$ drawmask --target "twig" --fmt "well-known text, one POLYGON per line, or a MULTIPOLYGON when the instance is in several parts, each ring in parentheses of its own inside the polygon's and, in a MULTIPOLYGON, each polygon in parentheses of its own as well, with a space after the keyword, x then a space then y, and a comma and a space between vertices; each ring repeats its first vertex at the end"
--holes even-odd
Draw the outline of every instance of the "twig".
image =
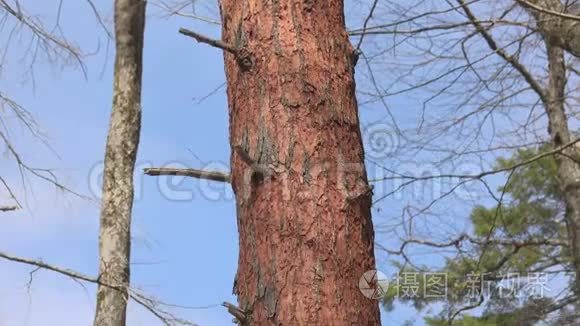
POLYGON ((369 22, 372 18, 374 12, 378 3, 378 0, 374 0, 369 13, 366 18, 363 25, 361 36, 357 44, 356 49, 357 52, 360 51, 364 38, 366 34, 367 26, 369 22))
POLYGON ((484 296, 480 295, 478 302, 475 303, 461 308, 452 314, 451 315, 448 321, 448 326, 452 326, 454 321, 457 316, 464 312, 468 310, 471 310, 481 306, 484 301, 484 296))
MULTIPOLYGON (((0 140, 2 140, 6 146, 9 153, 11 153, 14 158, 19 166, 21 172, 24 170, 29 172, 35 176, 48 182, 54 185, 59 189, 70 193, 82 199, 90 200, 92 199, 75 191, 58 182, 56 177, 54 173, 49 169, 45 169, 33 168, 29 166, 22 160, 20 156, 16 150, 9 141, 5 134, 0 131, 0 140)), ((0 177, 0 182, 7 188, 9 188, 6 182, 0 177)), ((11 197, 16 200, 16 198, 13 193, 9 190, 11 197)), ((20 203, 16 203, 21 207, 20 203)))
POLYGON ((561 247, 566 246, 566 243, 557 240, 547 239, 536 239, 532 238, 521 240, 501 239, 489 238, 484 241, 471 237, 466 234, 462 234, 458 237, 445 242, 436 242, 425 240, 412 238, 404 240, 402 244, 398 250, 391 250, 384 247, 382 248, 390 254, 399 255, 403 253, 408 245, 412 244, 432 247, 437 248, 460 247, 462 242, 466 241, 479 246, 484 246, 490 244, 501 246, 512 246, 520 248, 531 246, 536 246, 561 247))
POLYGON ((168 12, 166 16, 172 16, 174 15, 182 17, 190 18, 202 21, 208 23, 216 25, 221 25, 221 21, 207 17, 202 16, 195 14, 195 9, 192 14, 182 12, 183 9, 191 4, 188 2, 176 4, 173 8, 171 5, 162 1, 154 1, 148 3, 161 9, 168 12))
POLYGON ((0 212, 5 212, 14 211, 18 209, 18 207, 16 206, 0 206, 0 212))
POLYGON ((144 169, 144 174, 151 176, 183 176, 209 180, 230 183, 230 175, 226 173, 217 171, 207 171, 195 169, 189 169, 167 168, 148 168, 144 169))
POLYGON ((530 86, 545 103, 546 101, 546 96, 545 91, 524 65, 521 64, 515 56, 510 55, 503 49, 498 46, 495 40, 489 32, 480 24, 475 16, 464 0, 456 0, 463 9, 467 17, 473 24, 476 30, 485 40, 491 50, 503 59, 519 72, 530 86))
POLYGON ((222 305, 227 308, 228 312, 236 318, 239 323, 243 325, 246 321, 246 312, 241 309, 235 305, 228 302, 223 302, 222 305))
POLYGON ((97 20, 97 21, 102 28, 105 32, 109 40, 113 40, 114 38, 111 32, 105 23, 100 14, 99 11, 95 5, 92 0, 86 0, 97 20))
POLYGON ((498 169, 485 171, 477 174, 448 174, 430 175, 418 177, 414 177, 409 175, 401 175, 393 177, 386 177, 378 179, 370 179, 369 182, 372 183, 393 179, 398 179, 411 180, 401 184, 396 190, 389 193, 389 195, 414 182, 419 181, 425 181, 433 179, 442 178, 470 179, 477 180, 488 176, 506 172, 512 171, 535 162, 546 157, 556 155, 563 155, 564 150, 580 143, 580 138, 577 138, 555 149, 541 153, 528 159, 507 167, 503 167, 498 169))
POLYGON ((548 9, 532 3, 528 1, 524 0, 517 0, 518 3, 524 7, 538 11, 547 14, 559 17, 565 19, 580 21, 580 16, 576 15, 573 15, 548 9))
POLYGON ((176 319, 167 312, 159 309, 157 307, 158 302, 139 293, 124 285, 115 285, 103 282, 100 278, 80 273, 72 270, 59 267, 46 263, 41 260, 35 260, 11 255, 4 252, 0 252, 0 257, 7 260, 28 265, 35 266, 36 268, 33 273, 39 269, 43 269, 58 273, 69 277, 77 281, 79 280, 105 286, 120 291, 127 291, 130 298, 149 311, 162 321, 166 325, 173 325, 177 323, 184 325, 195 325, 195 324, 182 320, 176 319))
MULTIPOLYGON (((40 260, 35 260, 14 256, 0 251, 0 258, 24 264, 31 265, 37 267, 55 272, 73 278, 82 280, 88 282, 97 284, 101 283, 97 278, 83 274, 79 273, 75 271, 54 266, 46 263, 40 260)), ((119 288, 118 286, 112 286, 110 287, 119 288)))
POLYGON ((223 42, 219 40, 213 39, 190 30, 184 28, 180 28, 179 33, 193 38, 198 42, 207 44, 214 47, 218 48, 236 55, 238 54, 238 50, 234 47, 223 42))

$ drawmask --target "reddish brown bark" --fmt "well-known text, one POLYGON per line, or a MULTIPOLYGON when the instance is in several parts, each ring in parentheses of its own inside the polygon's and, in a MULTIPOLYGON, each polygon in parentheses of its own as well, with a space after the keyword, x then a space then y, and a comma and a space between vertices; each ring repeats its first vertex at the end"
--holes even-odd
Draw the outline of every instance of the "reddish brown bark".
POLYGON ((282 0, 267 1, 247 0, 220 0, 224 42, 238 49, 238 55, 226 53, 225 58, 228 92, 232 154, 232 184, 236 195, 240 244, 239 265, 234 289, 241 308, 247 311, 247 325, 379 325, 378 302, 364 297, 357 287, 358 281, 364 272, 375 268, 373 245, 374 236, 370 210, 371 194, 366 177, 355 93, 353 50, 346 34, 342 1, 282 0))

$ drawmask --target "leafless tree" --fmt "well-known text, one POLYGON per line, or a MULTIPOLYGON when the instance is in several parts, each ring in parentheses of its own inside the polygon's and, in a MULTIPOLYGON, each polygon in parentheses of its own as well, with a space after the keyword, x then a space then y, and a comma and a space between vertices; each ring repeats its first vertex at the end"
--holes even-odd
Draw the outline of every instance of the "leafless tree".
MULTIPOLYGON (((386 161, 370 160, 384 176, 375 180, 375 189, 384 190, 373 203, 378 206, 397 194, 418 184, 426 186, 435 180, 444 186, 429 199, 411 200, 401 206, 401 216, 389 217, 388 226, 378 227, 385 232, 400 235, 402 246, 395 250, 382 246, 387 252, 401 256, 405 266, 420 267, 413 254, 425 253, 421 248, 444 250, 443 256, 466 254, 470 240, 453 215, 453 207, 467 203, 465 188, 478 190, 470 202, 490 200, 500 207, 507 198, 494 188, 505 183, 496 177, 500 173, 508 177, 521 166, 535 162, 538 157, 500 170, 492 166, 496 158, 518 149, 549 143, 553 149, 548 153, 556 158, 562 191, 566 194, 566 212, 564 220, 568 227, 569 241, 561 246, 572 249, 572 261, 580 261, 578 245, 578 182, 580 178, 577 157, 578 139, 573 131, 578 118, 578 43, 580 39, 578 1, 502 1, 486 0, 426 1, 402 2, 388 1, 368 4, 371 13, 363 26, 351 30, 350 34, 355 40, 364 38, 361 59, 365 68, 360 69, 364 85, 358 95, 366 106, 383 106, 389 125, 388 132, 397 137, 400 143, 386 161), (431 171, 422 175, 403 169, 408 161, 429 166, 431 171), (406 110, 405 117, 401 118, 401 104, 418 110, 406 110), (469 163, 468 173, 461 170, 469 163), (441 227, 432 228, 434 222, 441 227)), ((502 238, 492 232, 487 238, 489 243, 500 241, 517 251, 526 246, 547 246, 542 239, 515 240, 502 238)), ((449 316, 451 321, 467 310, 480 306, 481 302, 465 307, 452 307, 449 316)), ((504 263, 516 256, 514 252, 499 261, 504 263)), ((577 287, 570 292, 573 298, 579 296, 577 287)))
MULTIPOLYGON (((84 55, 76 44, 65 37, 60 26, 60 8, 53 27, 49 27, 47 23, 29 12, 18 0, 1 0, 0 5, 0 31, 7 36, 3 39, 0 69, 0 76, 5 78, 3 66, 10 65, 21 65, 25 74, 30 75, 34 87, 34 67, 39 59, 47 59, 51 64, 71 63, 85 74, 85 67, 83 61, 84 55), (23 58, 17 61, 13 58, 21 54, 12 52, 17 40, 27 47, 23 58)), ((0 145, 5 149, 4 153, 15 162, 16 166, 24 180, 26 175, 31 175, 46 181, 54 185, 59 189, 78 194, 59 182, 52 170, 32 167, 21 154, 11 140, 11 131, 20 127, 41 141, 44 145, 49 146, 45 136, 41 131, 31 112, 4 90, 0 89, 0 145), (10 121, 17 121, 21 126, 16 125, 10 121)), ((15 191, 7 179, 0 176, 1 187, 8 193, 13 202, 8 205, 4 211, 10 211, 22 208, 22 204, 15 191)), ((94 12, 99 17, 98 12, 94 12)))
MULTIPOLYGON (((86 55, 76 43, 66 37, 61 26, 61 19, 63 0, 55 1, 53 21, 52 25, 47 17, 39 15, 18 0, 0 0, 0 28, 7 37, 2 40, 2 61, 0 65, 0 76, 5 78, 2 68, 8 65, 21 65, 23 73, 34 83, 35 67, 40 60, 44 60, 56 66, 67 65, 80 69, 85 77, 87 72, 84 62, 86 55), (19 60, 12 59, 21 54, 14 50, 25 45, 25 56, 19 60)), ((116 270, 104 269, 97 277, 81 273, 42 261, 0 252, 0 258, 16 263, 32 266, 31 278, 40 269, 67 276, 76 282, 85 282, 98 285, 100 292, 106 294, 99 296, 105 304, 109 302, 108 298, 123 298, 122 304, 114 309, 124 310, 127 300, 132 300, 155 316, 163 325, 195 325, 190 321, 176 317, 171 311, 174 306, 147 295, 140 290, 114 278, 116 270)), ((18 126, 9 123, 17 120, 26 132, 38 139, 46 146, 51 147, 34 118, 33 114, 5 91, 0 88, 0 143, 5 149, 5 155, 16 164, 24 181, 28 174, 57 186, 56 188, 90 200, 59 182, 56 173, 50 169, 32 167, 26 160, 22 150, 17 148, 11 140, 11 131, 18 126)), ((124 100, 135 96, 135 92, 125 92, 132 75, 123 73, 131 70, 131 66, 119 59, 119 66, 125 68, 119 72, 118 89, 121 94, 114 102, 121 109, 124 100)), ((14 202, 4 206, 0 202, 0 212, 11 212, 26 206, 18 196, 17 185, 9 184, 8 180, 0 176, 0 188, 8 192, 14 202)), ((87 7, 94 16, 107 41, 113 37, 105 21, 92 0, 86 0, 87 7)), ((115 150, 108 155, 113 156, 113 165, 123 158, 115 154, 127 149, 113 136, 108 139, 114 143, 110 147, 115 150)), ((121 30, 121 53, 131 52, 131 47, 127 48, 127 43, 133 44, 125 26, 121 30)), ((113 325, 108 319, 112 316, 102 309, 96 319, 102 325, 113 325)), ((128 112, 130 117, 136 109, 141 110, 138 105, 122 111, 114 117, 122 119, 128 112)), ((144 16, 144 3, 137 0, 138 8, 144 16)), ((127 23, 126 15, 121 15, 123 23, 127 23)), ((110 215, 115 224, 117 220, 117 216, 110 215)), ((121 123, 121 129, 130 126, 121 123)), ((114 319, 122 316, 115 313, 114 319)), ((111 207, 110 203, 105 203, 105 207, 111 207)), ((133 129, 138 128, 138 124, 134 124, 133 129)), ((105 251, 105 259, 110 259, 105 251)), ((105 246, 108 239, 105 233, 105 246)), ((139 51, 137 60, 141 60, 139 51)), ((116 170, 109 167, 109 172, 116 170)), ((179 307, 187 309, 196 307, 179 307)), ((125 227, 121 232, 128 231, 125 227)), ((125 134, 115 134, 121 137, 125 134)))

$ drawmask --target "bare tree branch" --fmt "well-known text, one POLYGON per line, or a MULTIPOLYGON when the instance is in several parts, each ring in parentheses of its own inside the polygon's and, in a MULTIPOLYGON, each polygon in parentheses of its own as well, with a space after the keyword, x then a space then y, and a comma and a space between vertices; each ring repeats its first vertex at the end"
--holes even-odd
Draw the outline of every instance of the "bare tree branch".
POLYGON ((516 0, 518 3, 524 7, 528 8, 547 14, 561 18, 566 19, 577 21, 580 21, 580 16, 576 15, 568 14, 564 12, 560 12, 552 10, 530 2, 525 0, 516 0))
POLYGON ((238 50, 234 47, 219 40, 213 39, 203 35, 190 30, 184 28, 180 28, 178 32, 184 35, 195 39, 198 43, 204 43, 214 47, 218 48, 236 55, 238 54, 238 50))
POLYGON ((543 89, 532 75, 514 56, 507 54, 507 52, 499 47, 493 38, 483 27, 477 20, 475 16, 464 0, 457 0, 463 9, 465 13, 476 29, 486 41, 489 46, 495 53, 506 61, 520 73, 542 100, 546 98, 544 89, 543 89))
POLYGON ((246 312, 241 309, 235 305, 231 303, 227 302, 223 302, 223 306, 227 309, 230 314, 235 317, 237 323, 241 325, 244 325, 246 321, 246 312))
POLYGON ((18 209, 18 207, 16 206, 0 206, 0 212, 5 212, 14 211, 18 209))
MULTIPOLYGON (((166 1, 160 0, 148 2, 151 4, 167 12, 167 16, 177 16, 181 17, 190 18, 214 25, 221 25, 221 22, 217 19, 206 17, 196 14, 195 11, 192 13, 187 13, 182 11, 187 7, 192 6, 192 0, 180 1, 176 2, 178 3, 171 4, 166 1)), ((193 1, 193 5, 195 6, 195 1, 193 1)))
POLYGON ((87 73, 86 68, 82 60, 82 54, 76 45, 70 43, 64 38, 54 34, 50 33, 43 27, 41 23, 31 17, 27 16, 22 9, 16 0, 16 8, 10 5, 4 0, 0 0, 0 8, 5 10, 10 15, 16 19, 30 30, 47 52, 46 54, 50 56, 52 51, 55 55, 59 53, 57 49, 61 49, 63 50, 76 60, 86 79, 87 73))
MULTIPOLYGON (((12 255, 4 252, 0 252, 0 257, 7 260, 36 267, 36 269, 44 269, 69 277, 73 279, 104 286, 115 290, 122 291, 126 290, 122 286, 106 283, 96 277, 84 274, 70 269, 62 268, 52 264, 47 263, 41 260, 30 259, 12 255)), ((195 325, 197 324, 181 319, 175 317, 170 313, 159 308, 160 305, 166 305, 159 301, 150 297, 148 297, 136 290, 129 288, 128 290, 130 298, 150 312, 156 317, 165 325, 195 325)))
POLYGON ((209 180, 230 183, 230 175, 226 173, 217 171, 209 171, 193 169, 162 168, 147 168, 143 170, 145 174, 151 176, 183 176, 209 180))

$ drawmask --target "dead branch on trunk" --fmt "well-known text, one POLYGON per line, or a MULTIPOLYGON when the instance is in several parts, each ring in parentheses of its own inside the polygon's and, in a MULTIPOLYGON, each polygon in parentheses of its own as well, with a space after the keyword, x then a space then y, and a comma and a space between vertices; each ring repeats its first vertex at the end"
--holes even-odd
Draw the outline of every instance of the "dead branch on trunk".
POLYGON ((229 183, 230 181, 230 175, 226 173, 218 171, 210 171, 194 169, 165 168, 146 168, 143 170, 146 175, 153 176, 183 176, 214 181, 229 183))
POLYGON ((231 303, 227 302, 223 302, 222 304, 228 311, 235 319, 235 322, 241 325, 245 325, 246 321, 246 313, 241 309, 235 305, 231 303))
POLYGON ((231 45, 227 44, 222 41, 214 39, 208 37, 193 31, 184 28, 180 28, 179 33, 192 38, 196 40, 197 42, 207 44, 213 47, 215 47, 233 54, 236 55, 238 54, 238 49, 231 45))

